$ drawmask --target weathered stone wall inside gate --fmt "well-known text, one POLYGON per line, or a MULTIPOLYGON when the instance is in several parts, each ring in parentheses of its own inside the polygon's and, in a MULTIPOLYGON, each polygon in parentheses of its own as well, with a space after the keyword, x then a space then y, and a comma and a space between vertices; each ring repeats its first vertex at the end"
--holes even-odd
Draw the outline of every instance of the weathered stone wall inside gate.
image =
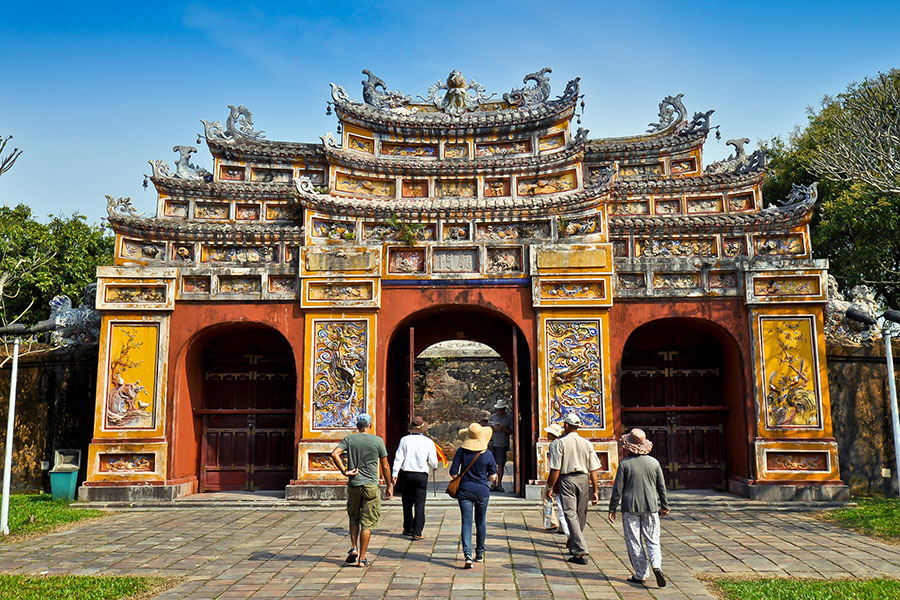
MULTIPOLYGON (((44 351, 20 357, 17 388, 11 487, 13 491, 49 490, 49 474, 41 466, 41 461, 48 461, 51 468, 55 449, 80 449, 82 453, 82 469, 78 481, 84 480, 88 446, 92 433, 97 364, 97 347, 88 349, 44 351)), ((5 434, 11 374, 11 359, 0 370, 0 421, 3 433, 0 437, 0 457, 4 456, 5 434)), ((0 360, 7 357, 2 353, 0 360)))
MULTIPOLYGON (((884 342, 879 341, 870 346, 842 346, 829 342, 827 349, 828 375, 834 433, 838 446, 841 479, 857 492, 870 493, 875 492, 893 494, 897 491, 897 475, 895 465, 884 342), (892 478, 885 478, 882 474, 883 467, 891 470, 892 478)), ((900 371, 900 344, 894 343, 895 375, 900 371)))

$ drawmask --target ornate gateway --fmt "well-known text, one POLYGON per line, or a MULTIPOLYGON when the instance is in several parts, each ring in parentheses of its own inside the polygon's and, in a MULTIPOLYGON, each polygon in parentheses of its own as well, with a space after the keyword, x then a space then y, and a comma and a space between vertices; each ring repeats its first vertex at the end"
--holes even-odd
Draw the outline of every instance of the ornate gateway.
POLYGON ((799 484, 821 498, 840 490, 825 376, 822 310, 826 299, 826 262, 812 259, 808 227, 816 199, 815 186, 798 188, 783 204, 764 208, 761 190, 766 155, 745 150, 747 138, 728 140, 735 152, 725 160, 703 167, 702 152, 713 110, 689 114, 680 94, 666 97, 645 135, 591 139, 571 122, 582 101, 578 78, 553 97, 548 67, 525 76, 521 86, 496 94, 455 69, 420 94, 403 94, 366 69, 360 101, 333 83, 327 111, 338 119, 338 134, 323 134, 320 143, 270 141, 256 129, 249 109, 232 105, 226 123, 202 121, 212 165, 199 166, 195 146, 175 145, 176 166, 150 161, 158 198, 155 218, 136 212, 129 199, 108 197, 109 222, 116 234, 116 267, 100 268, 96 303, 103 316, 95 430, 83 498, 167 498, 204 489, 287 487, 289 497, 319 497, 323 484, 342 481, 327 456, 364 411, 392 450, 414 409, 414 383, 405 369, 429 342, 460 338, 480 340, 498 351, 511 371, 517 492, 546 477, 544 427, 575 411, 604 465, 601 476, 607 484, 615 476, 623 428, 645 426, 674 486, 724 487, 750 495, 793 496, 799 484))

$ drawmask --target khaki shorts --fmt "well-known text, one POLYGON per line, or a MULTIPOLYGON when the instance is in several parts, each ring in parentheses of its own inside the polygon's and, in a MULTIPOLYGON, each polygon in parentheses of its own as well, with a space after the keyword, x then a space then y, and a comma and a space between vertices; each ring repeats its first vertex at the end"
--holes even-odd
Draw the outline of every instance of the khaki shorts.
POLYGON ((381 500, 381 492, 379 484, 368 484, 361 486, 348 486, 347 512, 349 516, 349 524, 354 525, 359 525, 362 530, 371 530, 378 526, 380 518, 381 500))

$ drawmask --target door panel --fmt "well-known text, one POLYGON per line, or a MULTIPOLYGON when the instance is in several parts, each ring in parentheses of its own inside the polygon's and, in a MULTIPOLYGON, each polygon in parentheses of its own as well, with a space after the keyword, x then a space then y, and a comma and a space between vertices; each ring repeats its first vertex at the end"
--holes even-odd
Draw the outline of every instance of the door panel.
POLYGON ((200 486, 202 491, 280 489, 288 484, 294 474, 294 415, 296 385, 293 362, 280 355, 240 354, 218 354, 208 353, 205 358, 205 381, 203 419, 204 428, 202 440, 200 486))
POLYGON ((626 349, 622 364, 621 389, 622 424, 626 431, 636 427, 643 429, 653 443, 652 455, 660 461, 669 488, 725 488, 724 439, 724 414, 728 411, 722 404, 718 348, 712 345, 687 348, 667 348, 661 351, 642 349, 631 353, 626 349))

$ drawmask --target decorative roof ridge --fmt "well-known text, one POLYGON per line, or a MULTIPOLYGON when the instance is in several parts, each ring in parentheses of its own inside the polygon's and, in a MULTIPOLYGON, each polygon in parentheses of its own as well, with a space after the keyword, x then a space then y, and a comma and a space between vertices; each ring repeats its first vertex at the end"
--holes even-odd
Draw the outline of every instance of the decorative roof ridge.
POLYGON ((724 172, 688 177, 632 177, 617 179, 614 191, 615 196, 660 190, 691 190, 718 186, 727 188, 742 187, 758 184, 765 177, 765 171, 760 170, 743 173, 730 173, 724 172))
POLYGON ((225 198, 258 197, 269 198, 293 196, 295 194, 293 184, 286 182, 236 182, 188 180, 172 177, 154 176, 150 178, 158 191, 164 191, 171 194, 178 194, 208 198, 227 197, 225 198))
POLYGON ((676 135, 645 137, 638 137, 598 138, 589 140, 586 149, 586 154, 611 154, 626 151, 644 151, 658 149, 675 149, 683 147, 692 147, 705 140, 709 131, 695 131, 682 135, 676 135))
POLYGON ((247 241, 264 238, 303 239, 303 226, 287 223, 271 222, 239 223, 222 221, 206 222, 179 220, 155 217, 151 218, 144 218, 121 214, 111 214, 107 219, 111 228, 117 233, 135 235, 150 233, 163 233, 172 235, 188 241, 214 238, 218 241, 228 241, 232 238, 247 241))
POLYGON ((639 215, 610 215, 609 220, 610 231, 617 230, 623 233, 640 231, 645 232, 658 231, 667 232, 692 233, 701 230, 766 230, 774 226, 791 227, 808 223, 811 218, 817 199, 817 183, 807 187, 794 184, 790 195, 780 206, 772 205, 762 210, 745 213, 737 213, 702 215, 681 215, 661 216, 639 215))
POLYGON ((710 117, 714 110, 713 108, 705 112, 695 112, 691 120, 687 118, 688 112, 682 101, 684 94, 680 93, 674 96, 666 96, 659 104, 658 121, 648 125, 647 133, 642 135, 605 138, 604 142, 610 144, 628 144, 668 137, 701 135, 705 137, 710 129, 710 117))
POLYGON ((582 209, 597 204, 598 199, 607 195, 615 178, 615 174, 611 170, 607 177, 600 179, 594 184, 581 190, 536 196, 518 197, 466 198, 428 198, 404 199, 387 202, 351 196, 340 196, 317 193, 309 179, 304 177, 294 180, 300 203, 303 208, 329 213, 350 216, 369 216, 388 218, 393 214, 404 217, 411 216, 418 218, 444 216, 448 214, 469 215, 479 214, 506 215, 527 215, 536 211, 546 214, 582 209))
POLYGON ((581 139, 567 146, 562 150, 547 154, 517 156, 513 157, 484 157, 472 159, 459 159, 429 160, 376 156, 370 157, 360 153, 346 150, 337 145, 331 145, 326 141, 324 147, 325 155, 342 165, 365 169, 395 171, 409 170, 424 174, 436 173, 448 171, 455 172, 477 172, 481 170, 489 170, 525 168, 540 166, 545 167, 567 162, 577 158, 583 153, 586 145, 585 140, 581 139))

